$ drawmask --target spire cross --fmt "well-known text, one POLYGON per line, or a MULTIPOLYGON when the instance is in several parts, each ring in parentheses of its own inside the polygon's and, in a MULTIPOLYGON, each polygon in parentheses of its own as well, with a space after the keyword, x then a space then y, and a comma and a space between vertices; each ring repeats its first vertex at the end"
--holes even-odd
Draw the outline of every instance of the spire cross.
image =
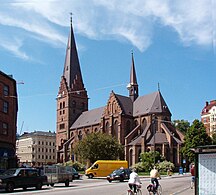
POLYGON ((158 91, 160 91, 160 83, 158 81, 158 91))
POLYGON ((72 26, 72 17, 73 13, 71 11, 70 14, 70 20, 72 26))

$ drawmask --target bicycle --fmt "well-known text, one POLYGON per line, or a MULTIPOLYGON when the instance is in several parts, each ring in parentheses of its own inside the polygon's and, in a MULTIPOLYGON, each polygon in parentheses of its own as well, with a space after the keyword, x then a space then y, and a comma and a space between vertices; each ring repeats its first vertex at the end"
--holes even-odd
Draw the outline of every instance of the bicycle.
POLYGON ((127 195, 142 195, 141 186, 142 185, 137 185, 137 192, 135 193, 134 194, 133 190, 129 189, 127 191, 127 195))
POLYGON ((154 194, 152 195, 157 195, 155 194, 160 195, 162 194, 162 188, 160 184, 159 183, 158 187, 156 191, 156 185, 154 184, 149 184, 149 187, 148 185, 147 189, 149 193, 149 195, 154 194))

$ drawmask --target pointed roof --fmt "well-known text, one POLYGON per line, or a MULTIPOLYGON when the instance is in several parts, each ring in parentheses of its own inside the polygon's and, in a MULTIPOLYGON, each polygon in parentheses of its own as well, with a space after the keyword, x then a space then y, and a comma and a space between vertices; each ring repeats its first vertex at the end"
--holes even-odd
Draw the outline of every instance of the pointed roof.
POLYGON ((135 101, 134 103, 133 112, 133 116, 143 115, 148 114, 155 113, 159 113, 168 112, 171 116, 171 112, 170 112, 168 107, 161 94, 160 91, 156 91, 156 92, 143 96, 138 97, 135 101))
POLYGON ((130 74, 130 84, 133 85, 137 85, 136 71, 135 70, 134 62, 133 51, 132 53, 132 62, 130 74))
POLYGON ((73 84, 75 80, 79 79, 79 81, 77 81, 83 85, 82 75, 81 72, 78 55, 77 51, 76 44, 73 31, 72 22, 72 17, 71 19, 70 34, 69 34, 67 46, 66 50, 66 54, 64 68, 63 75, 66 80, 68 88, 70 89, 73 88, 73 84))

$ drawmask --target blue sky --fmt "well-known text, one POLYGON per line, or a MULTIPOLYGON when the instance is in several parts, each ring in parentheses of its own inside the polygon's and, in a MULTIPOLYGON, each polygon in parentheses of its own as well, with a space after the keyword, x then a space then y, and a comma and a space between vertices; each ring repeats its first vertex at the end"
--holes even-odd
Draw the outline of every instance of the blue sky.
POLYGON ((151 93, 157 90, 160 82, 160 90, 172 113, 172 120, 183 119, 191 122, 195 119, 200 119, 200 113, 206 102, 215 99, 216 67, 216 0, 183 0, 179 1, 167 0, 126 0, 122 1, 116 0, 63 0, 2 0, 0 7, 0 70, 8 74, 12 74, 17 83, 19 109, 17 129, 18 133, 29 132, 36 130, 55 131, 56 127, 56 99, 64 64, 66 45, 69 32, 70 20, 70 12, 73 13, 73 25, 84 83, 89 95, 89 109, 105 106, 108 100, 111 90, 118 94, 128 96, 126 87, 129 82, 131 59, 131 50, 133 50, 140 96, 151 93), (19 84, 22 80, 25 84, 19 84))

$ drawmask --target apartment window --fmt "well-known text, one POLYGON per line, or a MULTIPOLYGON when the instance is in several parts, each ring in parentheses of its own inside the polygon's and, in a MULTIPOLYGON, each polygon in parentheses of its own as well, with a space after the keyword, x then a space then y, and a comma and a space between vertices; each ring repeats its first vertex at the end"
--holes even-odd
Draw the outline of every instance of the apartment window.
POLYGON ((2 133, 0 134, 7 135, 8 133, 8 124, 3 122, 2 125, 2 133))
POLYGON ((9 86, 5 85, 4 84, 3 91, 4 96, 8 96, 9 94, 9 86))
POLYGON ((5 101, 3 103, 3 111, 4 113, 8 113, 9 105, 9 103, 5 101))

